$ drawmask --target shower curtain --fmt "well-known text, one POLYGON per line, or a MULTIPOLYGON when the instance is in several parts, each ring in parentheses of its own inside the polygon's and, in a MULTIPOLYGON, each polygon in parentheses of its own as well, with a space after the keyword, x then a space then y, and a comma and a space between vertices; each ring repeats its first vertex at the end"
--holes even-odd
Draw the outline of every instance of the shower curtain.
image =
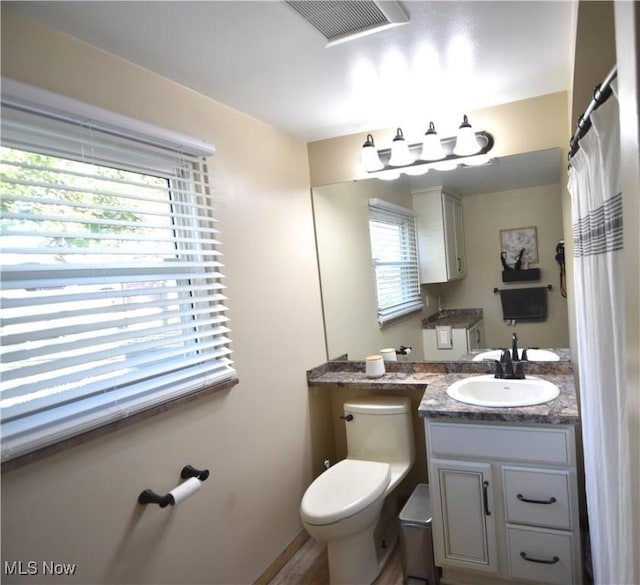
POLYGON ((574 282, 579 375, 587 505, 590 528, 591 554, 595 585, 616 585, 631 584, 633 579, 633 560, 638 551, 634 550, 631 523, 631 483, 629 473, 631 457, 626 412, 624 308, 624 275, 622 251, 622 202, 619 167, 619 124, 617 99, 614 94, 591 114, 592 127, 580 140, 580 147, 571 160, 569 171, 569 190, 571 194, 574 247, 574 282))

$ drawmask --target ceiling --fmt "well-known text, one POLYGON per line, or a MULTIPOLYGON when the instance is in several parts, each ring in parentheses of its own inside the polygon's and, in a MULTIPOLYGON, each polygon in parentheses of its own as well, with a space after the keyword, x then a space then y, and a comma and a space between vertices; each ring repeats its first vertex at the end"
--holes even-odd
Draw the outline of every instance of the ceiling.
POLYGON ((325 38, 283 1, 142 1, 2 2, 4 8, 8 6, 43 23, 161 75, 307 141, 401 125, 409 141, 419 141, 430 120, 434 120, 441 136, 453 134, 464 112, 569 89, 571 80, 573 35, 576 5, 574 0, 504 1, 401 1, 410 23, 327 48, 325 38))

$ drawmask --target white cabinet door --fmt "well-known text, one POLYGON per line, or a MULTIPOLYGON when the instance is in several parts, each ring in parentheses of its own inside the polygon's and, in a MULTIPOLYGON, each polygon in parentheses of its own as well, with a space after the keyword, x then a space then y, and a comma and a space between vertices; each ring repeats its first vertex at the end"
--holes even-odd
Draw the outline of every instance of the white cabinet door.
POLYGON ((495 528, 495 508, 494 504, 491 465, 487 463, 431 459, 431 483, 434 496, 433 521, 436 564, 440 566, 448 566, 490 572, 497 572, 497 546, 495 528))
POLYGON ((445 282, 463 277, 465 273, 464 240, 462 213, 462 204, 460 198, 437 189, 413 192, 413 207, 416 214, 420 265, 420 275, 422 284, 445 282))
POLYGON ((484 331, 483 320, 481 320, 467 330, 467 346, 469 352, 476 349, 484 348, 484 331))
POLYGON ((462 278, 465 273, 464 238, 462 212, 462 204, 459 199, 443 192, 442 197, 445 234, 445 250, 447 266, 447 279, 452 280, 462 278))

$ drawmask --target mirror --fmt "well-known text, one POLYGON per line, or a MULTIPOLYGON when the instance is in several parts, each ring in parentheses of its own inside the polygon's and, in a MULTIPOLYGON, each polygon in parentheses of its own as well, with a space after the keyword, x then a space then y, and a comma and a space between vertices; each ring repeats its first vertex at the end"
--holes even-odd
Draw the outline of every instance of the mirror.
POLYGON ((416 177, 404 176, 394 182, 372 178, 312 188, 312 196, 328 356, 330 360, 347 353, 350 359, 358 360, 387 347, 411 346, 414 350, 408 359, 423 360, 422 320, 440 310, 482 308, 486 348, 509 346, 512 332, 516 330, 522 346, 546 348, 567 348, 569 344, 567 305, 560 292, 559 267, 555 260, 555 246, 563 239, 561 165, 560 148, 540 151, 494 159, 490 165, 460 168, 449 172, 430 171, 425 175, 416 177), (462 197, 467 272, 464 278, 446 283, 422 285, 425 309, 381 328, 376 321, 376 304, 369 245, 367 210, 369 198, 380 198, 408 208, 412 208, 412 191, 439 186, 462 197), (540 268, 541 280, 535 283, 502 283, 500 231, 536 226, 539 262, 531 266, 540 268), (495 288, 523 286, 545 286, 550 284, 553 288, 548 295, 548 318, 542 322, 519 322, 514 326, 503 322, 500 295, 493 292, 495 288))

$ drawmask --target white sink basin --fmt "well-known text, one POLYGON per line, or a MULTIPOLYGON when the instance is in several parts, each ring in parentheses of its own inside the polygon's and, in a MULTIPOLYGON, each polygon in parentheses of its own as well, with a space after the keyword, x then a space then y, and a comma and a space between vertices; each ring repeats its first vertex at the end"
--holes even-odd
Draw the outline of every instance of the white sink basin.
MULTIPOLYGON (((527 349, 527 357, 528 361, 559 361, 559 356, 554 352, 542 349, 527 349)), ((478 354, 474 356, 472 361, 495 360, 499 360, 501 356, 502 350, 490 350, 478 354)), ((518 352, 521 353, 522 349, 518 352)))
POLYGON ((454 383, 447 388, 447 393, 451 398, 468 404, 491 407, 508 407, 529 406, 546 403, 556 398, 559 394, 559 389, 555 384, 537 377, 528 377, 524 379, 497 379, 492 374, 468 377, 454 383))

